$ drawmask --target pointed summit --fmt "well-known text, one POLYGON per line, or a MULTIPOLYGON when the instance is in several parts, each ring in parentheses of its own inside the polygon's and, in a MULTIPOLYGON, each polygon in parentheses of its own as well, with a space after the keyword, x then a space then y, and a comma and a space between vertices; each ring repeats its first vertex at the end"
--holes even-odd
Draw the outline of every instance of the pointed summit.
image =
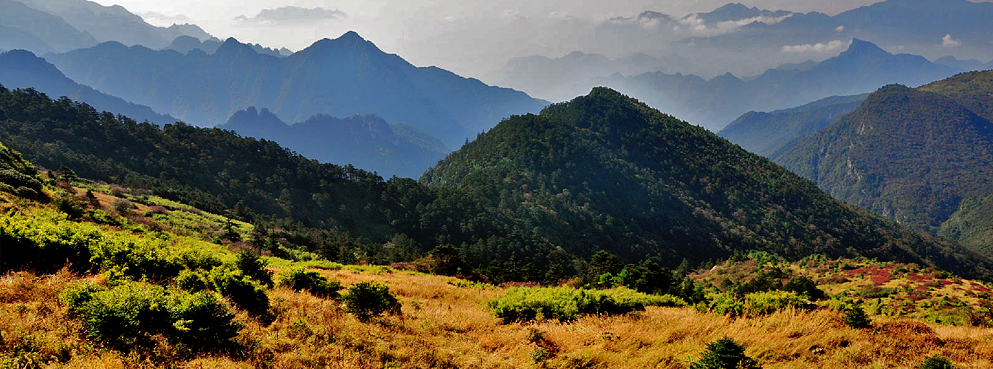
POLYGON ((331 50, 365 50, 381 52, 375 44, 363 38, 356 31, 349 31, 334 39, 323 38, 304 50, 318 51, 331 50))
POLYGON ((848 49, 839 56, 844 57, 884 56, 892 55, 876 45, 875 43, 854 38, 848 49))

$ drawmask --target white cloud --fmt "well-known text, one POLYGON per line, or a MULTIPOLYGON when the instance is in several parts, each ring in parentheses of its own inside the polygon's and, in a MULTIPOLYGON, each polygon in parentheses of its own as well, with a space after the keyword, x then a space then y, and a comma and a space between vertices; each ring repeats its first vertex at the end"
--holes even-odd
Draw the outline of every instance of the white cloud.
POLYGON ((157 26, 169 26, 173 24, 181 24, 190 23, 191 19, 185 15, 181 14, 171 15, 170 15, 152 11, 138 14, 140 16, 148 23, 157 26))
POLYGON ((243 25, 260 25, 264 26, 286 24, 316 23, 331 20, 342 20, 348 17, 346 13, 336 9, 329 9, 317 7, 313 8, 305 8, 290 6, 271 9, 263 9, 254 17, 239 16, 235 18, 236 22, 243 25))
POLYGON ((948 48, 961 46, 961 42, 959 40, 953 39, 951 35, 950 34, 946 34, 942 39, 942 46, 948 48))
POLYGON ((806 44, 800 45, 784 45, 781 50, 784 53, 826 53, 840 50, 846 46, 846 44, 838 39, 827 43, 806 44))
POLYGON ((845 26, 844 25, 840 25, 834 30, 837 32, 843 32, 845 30, 845 26))

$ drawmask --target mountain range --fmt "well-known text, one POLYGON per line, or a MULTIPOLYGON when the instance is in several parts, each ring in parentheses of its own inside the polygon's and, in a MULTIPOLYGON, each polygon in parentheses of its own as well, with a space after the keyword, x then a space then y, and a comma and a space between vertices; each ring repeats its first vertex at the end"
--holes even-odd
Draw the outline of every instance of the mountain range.
POLYGON ((915 89, 897 85, 887 86, 874 93, 856 110, 816 133, 793 141, 772 155, 772 159, 793 171, 816 182, 823 189, 837 198, 873 211, 907 225, 971 245, 990 255, 989 240, 977 237, 993 227, 993 219, 987 217, 979 204, 988 203, 987 197, 993 192, 993 124, 990 120, 993 116, 993 71, 965 73, 915 89))
POLYGON ((362 116, 357 115, 342 119, 320 114, 301 122, 288 125, 268 110, 251 107, 237 112, 224 124, 217 127, 234 131, 241 135, 274 141, 302 155, 322 162, 348 164, 387 176, 394 175, 415 179, 450 152, 443 144, 435 138, 408 126, 391 125, 381 118, 372 115, 362 116))
POLYGON ((28 51, 20 50, 7 51, 0 54, 0 84, 12 88, 33 88, 54 98, 63 96, 88 104, 97 110, 126 115, 140 121, 146 121, 161 125, 174 123, 179 120, 170 116, 157 113, 147 106, 135 104, 79 84, 63 75, 56 67, 28 51))
POLYGON ((545 108, 540 115, 513 116, 454 153, 422 176, 421 183, 397 177, 389 180, 352 167, 324 164, 300 157, 270 141, 239 137, 229 131, 176 124, 159 127, 97 112, 85 105, 54 101, 31 90, 12 91, 0 87, 0 140, 42 168, 68 167, 83 177, 120 183, 208 210, 256 221, 279 218, 285 241, 306 247, 331 260, 388 262, 403 261, 439 246, 453 246, 467 267, 499 281, 545 280, 549 272, 574 276, 576 259, 586 259, 599 250, 609 251, 629 262, 653 259, 672 268, 684 261, 698 263, 753 249, 769 251, 795 260, 814 253, 832 256, 862 256, 914 262, 959 271, 964 275, 990 276, 990 261, 970 251, 919 233, 835 200, 804 179, 705 130, 672 118, 609 89, 596 89, 587 96, 545 108), (308 236, 292 236, 301 227, 320 227, 308 236))
POLYGON ((24 49, 39 54, 46 54, 52 52, 64 52, 80 48, 92 47, 100 42, 117 41, 129 45, 144 45, 151 48, 164 48, 177 37, 185 35, 204 40, 213 37, 198 26, 189 24, 158 27, 148 24, 141 18, 118 5, 108 6, 85 0, 1 0, 0 8, 0 50, 24 49))
POLYGON ((464 78, 436 67, 415 67, 396 55, 386 54, 354 32, 349 32, 334 40, 325 39, 285 58, 259 54, 250 46, 229 38, 211 55, 194 50, 185 55, 170 50, 156 51, 141 46, 127 47, 119 43, 105 43, 92 48, 51 55, 47 58, 71 79, 116 96, 126 96, 133 101, 199 126, 213 126, 223 123, 235 112, 252 106, 268 109, 284 121, 298 122, 318 114, 341 116, 375 114, 392 123, 412 126, 440 139, 449 147, 455 147, 509 115, 536 111, 547 104, 518 91, 488 86, 477 80, 464 78))
POLYGON ((613 87, 639 98, 652 106, 717 132, 735 118, 750 110, 763 110, 784 109, 835 95, 851 95, 870 92, 888 83, 900 83, 917 86, 951 76, 958 70, 933 63, 922 57, 905 54, 892 55, 868 41, 855 39, 844 53, 838 56, 804 68, 772 69, 747 82, 728 73, 708 81, 693 75, 650 73, 629 77, 617 75, 596 80, 595 83, 613 87))

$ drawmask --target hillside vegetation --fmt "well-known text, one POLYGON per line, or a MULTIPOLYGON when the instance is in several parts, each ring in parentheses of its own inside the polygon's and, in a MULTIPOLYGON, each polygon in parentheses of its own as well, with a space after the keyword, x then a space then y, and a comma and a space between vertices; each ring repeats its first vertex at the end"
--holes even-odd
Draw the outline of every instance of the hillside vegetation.
POLYGON ((812 179, 823 189, 838 198, 873 211, 912 227, 945 237, 968 245, 989 256, 988 240, 983 237, 991 228, 993 221, 979 204, 985 204, 992 189, 990 179, 993 174, 993 126, 990 111, 992 101, 989 95, 993 73, 988 71, 963 74, 916 89, 896 85, 885 87, 872 94, 860 108, 817 134, 795 141, 771 157, 778 163, 805 177, 812 179))
POLYGON ((432 254, 421 270, 496 282, 529 281, 552 283, 582 274, 587 261, 601 250, 619 256, 622 263, 639 264, 650 259, 663 267, 693 266, 740 251, 766 250, 794 260, 816 252, 835 257, 867 256, 960 270, 967 276, 986 276, 989 269, 981 258, 839 203, 815 188, 813 184, 702 129, 665 115, 610 90, 597 88, 591 95, 547 108, 542 114, 510 118, 451 156, 425 175, 423 185, 409 179, 383 178, 345 165, 319 164, 268 141, 243 138, 227 131, 172 124, 161 128, 102 112, 66 99, 54 100, 32 90, 0 90, 0 107, 6 118, 0 126, 0 139, 46 169, 121 185, 254 224, 256 248, 289 259, 293 250, 305 250, 334 262, 410 263, 432 254))
MULTIPOLYGON (((977 262, 977 269, 965 268, 959 270, 983 272, 984 259, 957 253, 962 251, 832 199, 809 182, 702 129, 670 117, 611 90, 600 87, 587 96, 546 108, 541 114, 509 118, 429 170, 420 180, 430 187, 474 196, 486 217, 468 224, 479 229, 498 228, 516 224, 529 224, 523 234, 538 240, 527 253, 589 255, 602 248, 629 260, 645 254, 667 264, 683 258, 697 262, 730 255, 733 251, 766 250, 795 260, 816 252, 836 256, 863 256, 939 265, 977 262)), ((510 255, 510 250, 489 256, 497 261, 510 255)))
MULTIPOLYGON (((993 318, 987 285, 912 265, 814 257, 792 264, 767 253, 739 254, 726 263, 692 274, 689 298, 641 293, 629 289, 645 282, 632 276, 652 267, 618 270, 616 257, 602 253, 594 257, 586 273, 599 279, 598 289, 578 289, 579 278, 548 289, 535 283, 494 285, 379 266, 350 266, 316 259, 316 254, 291 249, 287 258, 259 255, 254 245, 263 234, 253 226, 136 190, 82 179, 69 170, 38 171, 15 151, 0 145, 4 187, 0 188, 0 244, 3 254, 0 277, 0 367, 238 367, 346 367, 379 368, 416 367, 485 368, 553 367, 576 368, 683 368, 721 361, 730 349, 737 357, 767 368, 821 366, 914 366, 930 359, 973 367, 989 367, 990 337, 986 333, 993 318), (867 328, 852 328, 846 310, 865 307, 867 328), (797 283, 798 276, 809 276, 809 283, 797 283)), ((674 278, 665 270, 650 280, 674 278)))

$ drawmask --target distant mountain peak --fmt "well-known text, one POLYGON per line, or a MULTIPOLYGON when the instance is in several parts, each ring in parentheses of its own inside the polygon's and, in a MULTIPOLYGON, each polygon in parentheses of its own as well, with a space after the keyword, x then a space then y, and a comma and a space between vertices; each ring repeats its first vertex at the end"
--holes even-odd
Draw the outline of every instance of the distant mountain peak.
POLYGON ((887 52, 875 44, 871 42, 854 38, 851 44, 847 50, 840 55, 843 56, 847 56, 851 57, 862 56, 885 55, 892 55, 887 52))
POLYGON ((356 31, 349 31, 334 39, 324 38, 314 43, 306 49, 313 50, 336 49, 350 49, 371 50, 381 52, 381 50, 373 43, 363 38, 356 31))

